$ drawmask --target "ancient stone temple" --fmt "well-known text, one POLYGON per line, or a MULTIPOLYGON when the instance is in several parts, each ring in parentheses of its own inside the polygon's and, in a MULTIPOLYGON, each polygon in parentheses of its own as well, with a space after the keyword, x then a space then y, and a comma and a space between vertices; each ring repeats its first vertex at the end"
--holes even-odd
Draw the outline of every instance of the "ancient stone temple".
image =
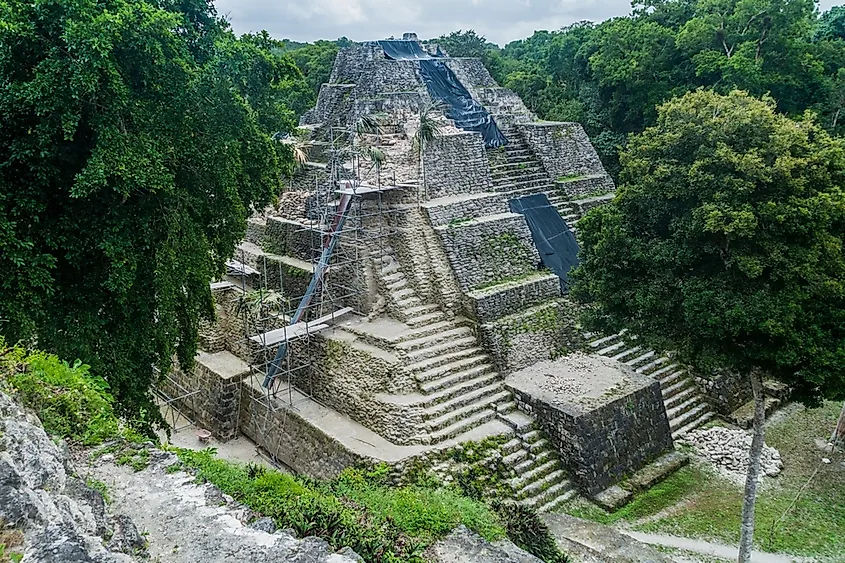
POLYGON ((357 44, 338 53, 330 81, 321 88, 317 106, 302 117, 298 135, 280 141, 307 158, 274 206, 252 216, 246 237, 229 264, 228 277, 213 284, 217 322, 204 328, 196 367, 166 376, 160 393, 222 440, 244 433, 275 458, 295 471, 326 478, 358 462, 387 462, 397 480, 422 466, 448 480, 471 465, 487 469, 474 473, 482 486, 543 510, 550 510, 579 492, 595 497, 660 459, 673 458, 672 439, 714 416, 696 382, 676 363, 621 336, 588 335, 579 331, 576 306, 566 297, 568 272, 577 261, 576 224, 585 212, 612 199, 615 187, 580 124, 538 121, 514 92, 497 85, 479 59, 450 58, 441 48, 411 39, 357 44))

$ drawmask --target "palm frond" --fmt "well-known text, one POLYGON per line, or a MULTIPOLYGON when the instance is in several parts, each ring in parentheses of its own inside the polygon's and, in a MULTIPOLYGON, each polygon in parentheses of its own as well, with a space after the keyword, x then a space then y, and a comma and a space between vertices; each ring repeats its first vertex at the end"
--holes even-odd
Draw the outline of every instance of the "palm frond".
POLYGON ((355 133, 360 136, 366 134, 379 134, 381 130, 381 126, 377 118, 373 115, 362 115, 355 121, 355 133))
POLYGON ((419 115, 419 127, 413 139, 413 145, 416 151, 420 152, 429 144, 438 138, 442 136, 442 127, 436 118, 438 113, 443 113, 445 106, 441 101, 433 101, 422 108, 419 115))

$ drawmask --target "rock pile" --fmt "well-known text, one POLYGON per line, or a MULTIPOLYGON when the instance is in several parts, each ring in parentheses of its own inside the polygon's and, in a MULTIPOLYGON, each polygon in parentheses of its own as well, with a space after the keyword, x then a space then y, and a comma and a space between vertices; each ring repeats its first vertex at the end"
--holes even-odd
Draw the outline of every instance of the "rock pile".
MULTIPOLYGON (((749 450, 753 436, 742 430, 715 426, 707 429, 697 429, 680 438, 679 442, 693 447, 699 455, 711 461, 718 466, 732 473, 744 477, 747 471, 749 463, 749 450)), ((762 456, 761 473, 772 478, 781 473, 783 466, 780 453, 774 448, 764 445, 762 456)))

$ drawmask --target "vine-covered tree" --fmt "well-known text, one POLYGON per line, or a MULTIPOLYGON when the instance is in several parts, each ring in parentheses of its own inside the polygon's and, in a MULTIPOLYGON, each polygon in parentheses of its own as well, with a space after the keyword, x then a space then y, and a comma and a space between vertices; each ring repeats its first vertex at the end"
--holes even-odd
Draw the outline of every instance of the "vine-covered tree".
POLYGON ((699 90, 661 105, 655 126, 632 138, 622 157, 622 182, 613 204, 593 210, 579 224, 583 263, 575 273, 574 295, 595 305, 587 324, 613 330, 625 328, 657 347, 674 350, 703 373, 720 367, 749 377, 755 398, 754 432, 744 505, 740 562, 749 561, 754 522, 754 505, 764 434, 763 377, 773 377, 794 387, 797 398, 807 402, 845 397, 845 142, 831 137, 809 116, 798 122, 776 113, 772 99, 759 100, 737 90, 726 96, 699 90))
POLYGON ((293 66, 230 34, 208 0, 94 0, 25 2, 0 0, 0 273, 0 332, 8 341, 37 340, 39 346, 62 357, 82 359, 107 380, 127 413, 153 423, 160 418, 148 391, 157 371, 168 371, 175 356, 188 365, 194 357, 200 320, 213 314, 209 281, 215 278, 245 232, 245 220, 253 206, 264 206, 279 185, 279 169, 288 159, 270 138, 272 131, 291 127, 290 115, 285 114, 278 85, 299 72, 293 66))

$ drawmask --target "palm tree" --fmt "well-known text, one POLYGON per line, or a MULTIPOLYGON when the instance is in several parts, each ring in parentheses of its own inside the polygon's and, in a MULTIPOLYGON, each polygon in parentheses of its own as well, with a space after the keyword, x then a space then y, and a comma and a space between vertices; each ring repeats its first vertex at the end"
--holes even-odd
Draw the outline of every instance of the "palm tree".
POLYGON ((423 155, 428 145, 442 136, 442 131, 441 126, 436 120, 436 113, 442 113, 445 106, 442 102, 435 100, 425 105, 420 111, 419 118, 419 127, 413 138, 413 146, 420 161, 420 168, 422 180, 422 184, 421 188, 424 190, 426 200, 428 197, 424 161, 423 155))

